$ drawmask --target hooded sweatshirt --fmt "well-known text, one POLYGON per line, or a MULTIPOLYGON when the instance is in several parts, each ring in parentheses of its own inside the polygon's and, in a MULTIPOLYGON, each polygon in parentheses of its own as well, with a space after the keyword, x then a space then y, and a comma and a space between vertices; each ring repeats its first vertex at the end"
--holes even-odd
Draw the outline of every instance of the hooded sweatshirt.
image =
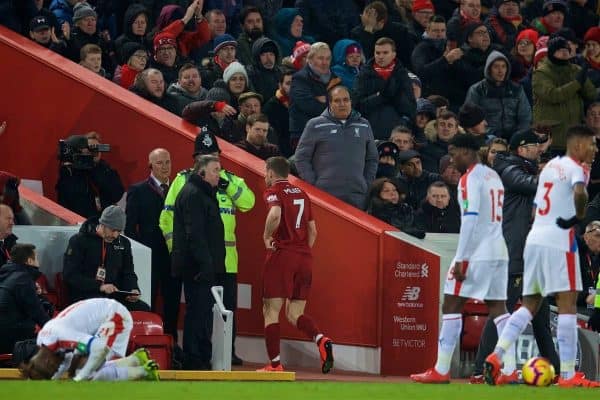
POLYGON ((342 39, 335 44, 333 51, 333 65, 331 69, 336 75, 342 79, 342 84, 352 91, 360 68, 361 67, 351 67, 346 64, 346 49, 350 46, 354 45, 362 48, 362 46, 356 41, 349 39, 342 39))
POLYGON ((292 36, 291 31, 291 25, 296 16, 301 14, 298 8, 281 8, 274 17, 272 36, 279 46, 283 57, 290 56, 297 41, 302 41, 310 44, 314 43, 314 38, 304 34, 298 38, 292 36))
POLYGON ((252 46, 252 54, 253 64, 247 67, 248 76, 254 90, 262 96, 265 101, 271 98, 275 93, 278 88, 279 78, 282 70, 279 68, 280 52, 275 42, 267 37, 263 36, 255 41, 252 46), (275 48, 275 58, 276 56, 275 66, 271 69, 264 68, 260 60, 260 55, 263 48, 269 44, 273 45, 275 48))
MULTIPOLYGON (((146 47, 145 38, 145 34, 149 29, 150 26, 148 25, 144 34, 140 36, 134 34, 132 30, 132 25, 133 23, 139 15, 145 15, 149 25, 149 14, 146 8, 140 4, 134 3, 129 6, 126 11, 124 17, 123 30, 123 34, 115 40, 115 48, 118 55, 120 55, 120 52, 124 44, 128 42, 134 42, 146 47)), ((120 60, 121 63, 128 61, 126 60, 120 60)))

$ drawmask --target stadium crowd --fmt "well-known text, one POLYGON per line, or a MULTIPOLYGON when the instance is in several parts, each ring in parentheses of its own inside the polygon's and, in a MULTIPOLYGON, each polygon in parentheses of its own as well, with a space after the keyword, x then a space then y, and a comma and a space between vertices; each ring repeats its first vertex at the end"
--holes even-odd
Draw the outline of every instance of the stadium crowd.
MULTIPOLYGON (((91 0, 0 0, 0 23, 126 89, 198 126, 193 156, 220 154, 215 136, 232 143, 261 159, 282 155, 290 159, 299 178, 415 237, 422 238, 428 233, 459 233, 461 213, 457 197, 460 174, 448 153, 448 143, 457 135, 471 133, 478 139, 480 161, 498 171, 506 190, 504 235, 509 247, 511 280, 523 275, 521 254, 530 223, 537 177, 547 160, 565 153, 567 127, 582 123, 594 130, 600 141, 600 4, 595 0, 411 0, 160 0, 91 0)), ((191 173, 186 170, 172 178, 168 149, 156 149, 149 155, 150 177, 126 190, 116 170, 103 160, 99 133, 67 137, 66 146, 94 160, 83 168, 71 159, 62 158, 57 186, 58 203, 89 219, 66 249, 64 277, 74 300, 127 291, 120 299, 131 309, 144 309, 131 266, 129 241, 117 235, 123 232, 153 249, 152 293, 165 295, 165 330, 177 339, 177 310, 182 277, 170 276, 170 253, 179 246, 173 243, 175 199, 191 173), (127 190, 126 216, 113 208, 127 190), (104 245, 118 239, 119 246, 105 254, 104 245), (79 255, 85 246, 94 247, 94 254, 79 255), (103 261, 118 258, 114 267, 103 261), (99 277, 98 265, 106 269, 99 277)), ((216 278, 233 292, 237 270, 234 211, 251 211, 255 196, 241 178, 222 170, 218 186, 221 217, 225 226, 225 261, 216 278)), ((600 158, 590 168, 588 215, 581 225, 579 238, 585 291, 596 286, 600 248, 595 229, 582 233, 590 222, 600 219, 600 158)), ((0 193, 5 207, 0 206, 0 261, 11 264, 10 249, 17 239, 12 234, 13 223, 29 223, 17 199, 18 176, 0 172, 0 193)), ((16 317, 42 323, 44 318, 37 307, 16 317)), ((600 309, 593 310, 592 328, 600 331, 600 309)), ((594 305, 594 297, 580 295, 578 306, 594 305)), ((189 361, 189 367, 206 367, 206 359, 189 361)), ((10 120, 0 125, 0 132, 10 129, 10 120)), ((225 303, 235 309, 235 293, 225 303)), ((0 272, 0 290, 6 285, 0 272)), ((19 264, 29 261, 21 255, 19 264)))

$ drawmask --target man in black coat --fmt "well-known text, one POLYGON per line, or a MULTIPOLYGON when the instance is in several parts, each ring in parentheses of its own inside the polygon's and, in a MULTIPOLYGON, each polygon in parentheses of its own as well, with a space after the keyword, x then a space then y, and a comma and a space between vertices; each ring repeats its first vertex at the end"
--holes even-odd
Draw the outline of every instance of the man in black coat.
POLYGON ((149 306, 139 299, 139 289, 134 268, 130 240, 120 235, 125 227, 126 214, 117 206, 109 206, 103 212, 99 219, 94 216, 83 223, 78 233, 71 237, 63 260, 63 278, 67 286, 70 304, 85 299, 101 297, 112 297, 119 301, 131 311, 149 311, 149 306), (118 293, 124 291, 129 293, 118 293))
POLYGON ((10 258, 10 251, 15 244, 16 244, 17 238, 12 232, 14 224, 14 215, 12 209, 8 206, 4 204, 0 204, 0 266, 4 265, 10 258))
MULTIPOLYGON (((503 215, 503 235, 506 241, 509 257, 509 276, 506 306, 509 312, 514 311, 516 305, 522 294, 522 281, 524 264, 523 253, 527 236, 531 227, 533 202, 538 187, 538 169, 536 161, 539 157, 538 138, 530 129, 516 133, 511 139, 510 144, 511 153, 497 153, 493 167, 501 178, 505 189, 502 211, 503 215)), ((553 343, 549 323, 549 307, 548 300, 544 299, 537 314, 533 317, 532 324, 534 333, 541 355, 549 359, 557 372, 560 367, 559 359, 553 343)), ((496 326, 492 320, 488 320, 483 331, 475 363, 474 375, 481 374, 485 357, 492 352, 497 339, 497 331, 496 326)))
POLYGON ((30 244, 20 244, 14 246, 11 251, 11 261, 0 268, 0 329, 2 333, 0 337, 0 353, 11 353, 15 342, 35 337, 35 328, 36 324, 41 327, 50 319, 37 295, 35 282, 41 274, 38 269, 39 265, 34 246, 30 244))
POLYGON ((225 272, 225 254, 224 227, 219 212, 219 206, 216 196, 216 192, 220 177, 220 165, 218 157, 207 155, 198 158, 192 173, 176 199, 174 210, 172 264, 172 271, 174 275, 183 279, 186 304, 183 341, 184 361, 184 369, 195 370, 211 370, 210 362, 212 354, 212 307, 214 300, 210 288, 216 283, 216 274, 225 272))
POLYGON ((397 57, 395 42, 389 38, 381 38, 375 43, 374 58, 362 67, 357 78, 356 91, 357 108, 365 118, 370 121, 375 138, 382 140, 388 138, 393 128, 399 125, 411 126, 416 116, 416 102, 408 72, 397 57))
POLYGON ((255 92, 259 93, 265 99, 271 98, 275 93, 278 87, 278 83, 281 73, 279 62, 280 55, 279 50, 274 41, 266 37, 263 37, 256 40, 252 46, 252 51, 253 63, 246 67, 250 82, 251 82, 255 92))
POLYGON ((406 202, 416 211, 427 195, 427 190, 432 183, 443 180, 439 174, 424 170, 421 161, 421 156, 416 150, 408 150, 399 153, 398 160, 402 174, 399 181, 407 187, 407 193, 406 202))
POLYGON ((422 203, 421 207, 417 212, 415 218, 415 223, 419 226, 425 229, 426 232, 437 233, 459 233, 461 218, 460 211, 456 203, 451 200, 450 190, 446 184, 440 181, 431 184, 427 190, 427 197, 422 203))
POLYGON ((278 83, 278 88, 274 96, 269 99, 263 107, 263 111, 268 117, 270 124, 278 135, 278 143, 279 149, 283 156, 290 157, 293 153, 291 149, 289 127, 289 94, 291 85, 292 77, 295 71, 289 68, 284 67, 278 83))
POLYGON ((374 54, 375 44, 379 39, 384 37, 391 38, 396 44, 398 58, 405 67, 410 68, 411 62, 410 57, 417 41, 417 39, 402 23, 389 21, 388 10, 385 4, 380 1, 375 1, 365 6, 361 19, 361 24, 352 29, 350 37, 359 42, 365 55, 369 56, 374 54))
POLYGON ((154 311, 162 311, 165 332, 172 335, 177 343, 177 318, 180 301, 181 281, 171 276, 170 269, 170 257, 164 237, 159 227, 159 218, 164 205, 164 199, 168 190, 171 171, 171 161, 169 152, 164 149, 158 148, 149 153, 148 162, 151 172, 149 177, 145 180, 132 185, 127 192, 125 235, 151 248, 152 252, 152 264, 151 269, 152 293, 151 297, 154 311), (156 310, 156 295, 160 283, 163 300, 163 310, 156 310))

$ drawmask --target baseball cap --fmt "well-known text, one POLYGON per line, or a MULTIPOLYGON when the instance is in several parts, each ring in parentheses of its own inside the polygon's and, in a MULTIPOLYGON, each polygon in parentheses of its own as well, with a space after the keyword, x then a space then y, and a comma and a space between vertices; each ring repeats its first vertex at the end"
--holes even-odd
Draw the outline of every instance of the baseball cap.
POLYGON ((46 17, 42 15, 40 15, 31 19, 29 26, 30 30, 31 31, 36 31, 50 28, 50 23, 46 17))
POLYGON ((539 139, 537 135, 531 129, 527 129, 516 133, 511 137, 509 144, 511 150, 516 150, 519 146, 523 146, 531 144, 539 144, 539 139))
POLYGON ((421 158, 421 156, 418 151, 412 150, 404 150, 406 151, 401 151, 398 155, 398 161, 402 164, 407 162, 414 158, 421 158))

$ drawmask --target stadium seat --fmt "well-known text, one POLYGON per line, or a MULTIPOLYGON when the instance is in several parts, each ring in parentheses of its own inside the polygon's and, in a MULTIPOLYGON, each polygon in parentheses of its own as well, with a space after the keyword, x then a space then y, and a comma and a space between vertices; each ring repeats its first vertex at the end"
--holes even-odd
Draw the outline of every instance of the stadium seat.
POLYGON ((461 351, 466 352, 476 352, 478 348, 479 343, 482 332, 487 321, 487 316, 475 315, 468 315, 463 317, 463 329, 461 341, 461 351))
POLYGON ((12 362, 12 354, 8 353, 4 354, 0 354, 0 367, 5 368, 14 367, 13 363, 12 362))
POLYGON ((128 346, 128 352, 131 352, 138 348, 143 347, 147 349, 150 354, 151 358, 155 360, 159 365, 161 369, 170 369, 171 365, 173 344, 173 338, 169 335, 163 333, 163 321, 159 315, 151 312, 133 311, 131 313, 133 321, 133 326, 128 346))

